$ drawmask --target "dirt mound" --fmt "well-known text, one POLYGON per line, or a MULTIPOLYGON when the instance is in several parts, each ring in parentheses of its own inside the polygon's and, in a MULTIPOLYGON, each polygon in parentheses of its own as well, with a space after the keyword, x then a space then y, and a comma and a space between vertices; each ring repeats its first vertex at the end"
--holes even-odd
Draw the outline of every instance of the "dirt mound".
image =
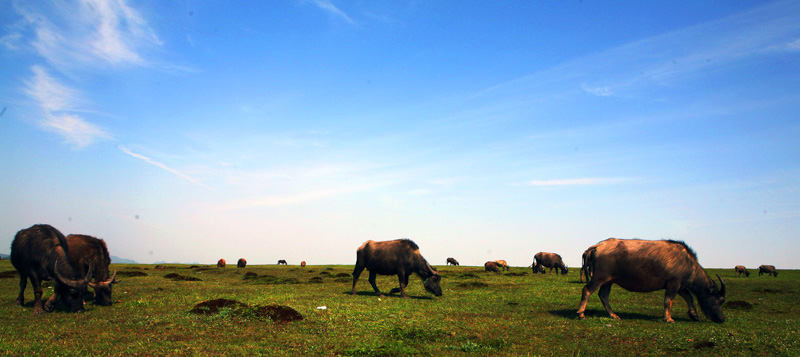
POLYGON ((8 271, 0 272, 0 279, 7 278, 13 278, 18 277, 18 272, 14 270, 10 270, 8 271))
POLYGON ((323 283, 323 279, 320 277, 313 277, 309 279, 309 283, 323 283))
POLYGON ((117 272, 117 275, 121 277, 135 277, 148 276, 148 274, 140 271, 121 271, 117 272))
POLYGON ((225 308, 242 308, 247 306, 235 300, 227 299, 215 299, 213 300, 205 301, 197 304, 193 309, 188 312, 203 315, 210 315, 218 313, 220 309, 225 308))
POLYGON ((254 279, 258 278, 260 276, 256 273, 252 272, 248 272, 244 274, 243 279, 247 280, 254 279))
POLYGON ((731 301, 727 302, 724 306, 727 308, 736 309, 749 310, 753 308, 752 304, 745 301, 740 301, 736 300, 738 301, 731 301))
POLYGON ((201 279, 194 277, 192 277, 180 275, 176 273, 169 273, 171 274, 164 275, 164 277, 172 280, 179 281, 201 281, 201 279))
POLYGON ((352 277, 352 275, 348 273, 341 273, 337 274, 333 277, 340 278, 348 278, 352 277))
POLYGON ((481 288, 485 288, 488 287, 488 284, 481 282, 464 282, 466 283, 461 283, 457 285, 456 284, 456 288, 467 289, 481 288))
POLYGON ((287 323, 293 321, 298 321, 303 320, 303 316, 291 307, 279 305, 270 305, 266 306, 258 306, 247 309, 246 314, 251 314, 261 318, 269 318, 273 321, 281 323, 287 323))
POLYGON ((464 273, 457 277, 462 279, 475 278, 479 278, 481 277, 477 275, 472 273, 464 273))
POLYGON ((188 312, 201 315, 212 315, 217 314, 223 309, 228 309, 231 311, 230 315, 240 317, 262 319, 269 319, 275 322, 284 323, 303 320, 303 316, 291 307, 281 305, 253 306, 252 307, 235 300, 227 299, 215 299, 199 303, 188 312))

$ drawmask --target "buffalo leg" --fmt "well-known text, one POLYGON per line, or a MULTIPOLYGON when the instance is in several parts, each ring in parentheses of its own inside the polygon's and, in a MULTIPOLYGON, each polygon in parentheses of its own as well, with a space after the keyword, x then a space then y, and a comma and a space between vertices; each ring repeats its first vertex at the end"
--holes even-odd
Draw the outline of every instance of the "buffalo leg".
POLYGON ((405 294, 405 287, 407 287, 408 286, 409 274, 406 274, 404 279, 400 274, 398 274, 399 286, 400 287, 394 288, 390 291, 390 294, 393 294, 397 292, 401 292, 401 296, 405 298, 408 298, 405 294))
POLYGON ((45 312, 42 303, 42 295, 43 293, 40 281, 32 276, 31 277, 31 284, 33 285, 34 293, 34 314, 40 314, 45 312))
POLYGON ((610 306, 609 299, 610 292, 612 287, 613 283, 609 282, 602 285, 599 290, 598 295, 600 299, 606 310, 612 318, 619 320, 621 318, 613 312, 610 306))
POLYGON ((688 306, 688 313, 691 320, 695 321, 699 320, 698 314, 693 302, 693 297, 688 290, 684 289, 684 290, 677 291, 679 295, 684 298, 688 306))
POLYGON ((577 313, 579 319, 585 319, 584 312, 590 296, 606 282, 594 277, 583 287, 582 291, 582 295, 581 299, 577 313))
POLYGON ((369 277, 369 281, 371 285, 376 293, 378 297, 384 297, 384 296, 379 290, 376 284, 376 281, 377 273, 370 271, 369 277))
POLYGON ((20 282, 19 284, 20 288, 18 297, 15 302, 16 305, 24 305, 24 290, 26 289, 28 277, 22 274, 20 274, 20 282))
POLYGON ((356 294, 356 284, 359 278, 365 267, 357 265, 356 266, 353 273, 353 284, 351 292, 352 296, 356 294))
POLYGON ((677 292, 668 288, 665 293, 664 306, 665 311, 664 312, 664 320, 671 323, 675 321, 673 319, 671 316, 671 309, 674 302, 674 298, 677 292))

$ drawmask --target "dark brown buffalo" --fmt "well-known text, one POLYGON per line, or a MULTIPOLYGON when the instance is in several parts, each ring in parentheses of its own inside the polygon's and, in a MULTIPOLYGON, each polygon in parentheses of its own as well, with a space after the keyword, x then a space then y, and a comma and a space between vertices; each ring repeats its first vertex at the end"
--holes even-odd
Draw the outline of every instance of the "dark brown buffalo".
POLYGON ((763 274, 771 275, 775 277, 777 277, 778 273, 776 269, 773 265, 763 265, 759 266, 759 277, 763 274))
POLYGON ((280 265, 287 265, 287 264, 286 260, 280 259, 282 260, 279 260, 277 264, 280 265))
POLYGON ((247 263, 245 259, 244 258, 240 258, 237 262, 237 266, 238 268, 242 268, 246 267, 247 263))
POLYGON ((379 298, 385 296, 379 291, 375 281, 377 275, 398 275, 399 287, 391 290, 389 294, 399 290, 403 298, 408 298, 405 291, 410 275, 415 273, 423 279, 425 289, 437 296, 442 296, 442 291, 439 283, 441 278, 437 271, 423 258, 416 243, 408 239, 400 239, 396 240, 376 242, 369 240, 360 246, 357 251, 357 260, 353 274, 353 286, 350 294, 356 295, 356 284, 365 267, 369 272, 369 281, 379 298))
POLYGON ((94 292, 94 305, 108 306, 112 304, 112 284, 119 283, 115 279, 116 271, 109 277, 109 266, 111 261, 105 241, 101 239, 86 235, 70 234, 66 238, 69 249, 69 255, 80 275, 85 274, 92 266, 94 270, 93 276, 94 282, 89 281, 88 286, 93 288, 94 292))
POLYGON ((679 295, 685 299, 689 308, 689 317, 695 321, 699 319, 693 301, 693 293, 697 298, 701 308, 705 315, 714 322, 720 323, 724 322, 724 315, 721 307, 725 299, 725 284, 717 274, 722 288, 718 288, 714 280, 710 279, 698 262, 696 253, 684 243, 679 241, 665 240, 652 241, 636 239, 621 239, 609 238, 589 248, 585 263, 592 273, 590 281, 584 286, 580 303, 577 313, 580 319, 584 319, 584 312, 590 295, 599 289, 599 297, 609 315, 615 319, 620 319, 612 310, 609 304, 609 296, 612 285, 616 284, 627 290, 635 292, 649 292, 665 289, 664 311, 664 320, 672 323, 671 309, 675 295, 679 295))
POLYGON ((454 258, 450 257, 446 259, 446 265, 450 265, 459 266, 459 262, 454 258))
POLYGON ((484 265, 485 271, 488 272, 495 272, 499 273, 498 264, 492 261, 487 261, 484 265))
POLYGON ((542 272, 544 267, 550 268, 551 272, 554 267, 558 273, 559 269, 563 276, 568 273, 568 269, 564 263, 560 255, 555 253, 541 252, 535 254, 534 259, 533 273, 542 272))
POLYGON ((741 265, 737 265, 736 267, 735 265, 735 270, 737 277, 741 277, 742 273, 743 275, 744 273, 745 277, 749 277, 750 273, 749 272, 745 267, 741 265))
POLYGON ((217 266, 221 268, 224 268, 226 266, 226 262, 225 259, 219 259, 217 263, 217 266))
POLYGON ((306 261, 301 261, 301 267, 306 267, 307 264, 306 261))
POLYGON ((495 263, 501 271, 503 270, 508 271, 509 269, 509 267, 506 261, 504 260, 494 260, 495 263))
POLYGON ((13 265, 20 274, 20 291, 15 304, 24 305, 24 292, 29 278, 34 288, 34 313, 38 314, 52 310, 55 304, 60 300, 72 312, 84 312, 83 295, 87 290, 89 279, 92 275, 92 267, 90 266, 86 275, 81 275, 74 265, 69 257, 69 247, 63 234, 50 225, 40 224, 19 231, 12 242, 10 257, 13 265), (42 306, 42 280, 55 280, 53 295, 42 306))

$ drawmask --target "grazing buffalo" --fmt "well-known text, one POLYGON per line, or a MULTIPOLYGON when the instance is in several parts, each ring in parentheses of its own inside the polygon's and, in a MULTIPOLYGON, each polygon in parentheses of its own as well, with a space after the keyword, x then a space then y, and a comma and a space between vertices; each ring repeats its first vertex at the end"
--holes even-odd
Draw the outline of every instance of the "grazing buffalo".
POLYGON ((550 268, 551 273, 554 267, 558 273, 559 269, 563 276, 568 273, 568 269, 564 263, 560 255, 555 253, 539 252, 534 257, 533 273, 543 272, 544 267, 550 268))
POLYGON ((502 272, 502 270, 508 271, 509 269, 509 267, 506 261, 504 260, 495 260, 494 262, 502 272))
POLYGON ((762 265, 760 266, 759 267, 759 277, 763 274, 771 275, 775 277, 777 277, 778 273, 773 265, 762 265))
POLYGON ((487 272, 494 272, 499 273, 499 271, 497 263, 492 261, 487 261, 484 265, 486 273, 487 272))
POLYGON ((459 266, 459 262, 454 258, 450 257, 446 259, 446 265, 448 265, 459 266))
POLYGON ((305 267, 307 265, 306 262, 307 261, 301 261, 301 267, 305 267))
POLYGON ((10 257, 13 265, 20 274, 20 291, 15 304, 24 305, 24 292, 29 278, 34 288, 34 313, 38 314, 52 310, 55 304, 60 300, 72 312, 84 312, 83 295, 87 290, 87 286, 92 273, 91 265, 86 274, 81 275, 69 257, 69 249, 66 239, 63 234, 50 225, 41 224, 19 231, 12 242, 10 257), (42 305, 42 293, 41 281, 55 279, 54 294, 42 305))
POLYGON ((375 283, 377 275, 398 275, 399 287, 391 290, 390 294, 399 289, 403 298, 408 298, 405 291, 410 275, 415 273, 423 279, 425 289, 437 296, 442 296, 442 291, 439 283, 441 278, 438 272, 432 267, 428 263, 420 253, 417 244, 408 239, 400 239, 396 240, 375 242, 377 241, 368 240, 357 249, 357 260, 353 274, 353 285, 351 294, 356 295, 356 284, 365 267, 369 272, 369 281, 379 298, 384 296, 379 290, 375 283))
POLYGON ((582 255, 582 266, 580 270, 580 281, 581 283, 588 282, 591 278, 592 274, 591 267, 586 264, 588 255, 590 254, 591 248, 585 251, 582 255))
POLYGON ((692 293, 696 296, 703 312, 708 318, 717 323, 725 322, 721 306, 725 299, 725 284, 717 274, 721 287, 717 287, 715 281, 710 279, 698 262, 696 253, 683 242, 670 240, 653 241, 634 239, 620 239, 610 238, 588 248, 585 264, 592 274, 590 281, 584 286, 577 314, 580 319, 584 319, 584 312, 590 295, 599 289, 599 297, 609 315, 615 319, 620 319, 612 310, 609 304, 609 296, 612 285, 615 283, 627 290, 637 292, 649 292, 665 289, 664 311, 664 320, 672 323, 671 309, 675 295, 679 295, 685 299, 689 308, 689 317, 695 321, 699 319, 694 305, 692 293))
POLYGON ((224 268, 226 265, 226 260, 224 259, 219 259, 217 263, 217 267, 224 268))
POLYGON ((743 275, 744 273, 745 277, 749 277, 750 273, 749 272, 745 267, 741 265, 737 265, 736 267, 735 265, 735 272, 737 275, 737 277, 741 277, 742 273, 743 275))
MULTIPOLYGON (((89 271, 90 267, 94 267, 94 282, 89 281, 88 286, 93 288, 94 292, 94 304, 97 305, 107 306, 111 305, 112 285, 118 283, 116 279, 116 270, 109 278, 109 266, 111 261, 106 244, 104 240, 89 236, 72 234, 67 236, 66 239, 68 245, 70 258, 77 269, 79 274, 82 275, 89 271)), ((90 281, 93 276, 89 276, 90 281)))
POLYGON ((237 262, 237 266, 238 268, 242 268, 246 267, 247 263, 245 259, 244 258, 240 258, 237 262))
POLYGON ((277 264, 280 265, 287 265, 287 264, 286 260, 280 259, 282 260, 279 260, 277 264))

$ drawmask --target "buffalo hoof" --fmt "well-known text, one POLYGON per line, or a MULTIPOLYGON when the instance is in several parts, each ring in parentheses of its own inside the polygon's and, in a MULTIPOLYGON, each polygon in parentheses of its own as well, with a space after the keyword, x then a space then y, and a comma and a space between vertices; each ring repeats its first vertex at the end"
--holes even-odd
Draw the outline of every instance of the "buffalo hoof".
POLYGON ((42 314, 46 312, 41 306, 35 306, 34 309, 33 313, 36 315, 42 314))
POLYGON ((16 299, 14 303, 14 305, 16 305, 20 306, 24 305, 24 299, 16 299))

